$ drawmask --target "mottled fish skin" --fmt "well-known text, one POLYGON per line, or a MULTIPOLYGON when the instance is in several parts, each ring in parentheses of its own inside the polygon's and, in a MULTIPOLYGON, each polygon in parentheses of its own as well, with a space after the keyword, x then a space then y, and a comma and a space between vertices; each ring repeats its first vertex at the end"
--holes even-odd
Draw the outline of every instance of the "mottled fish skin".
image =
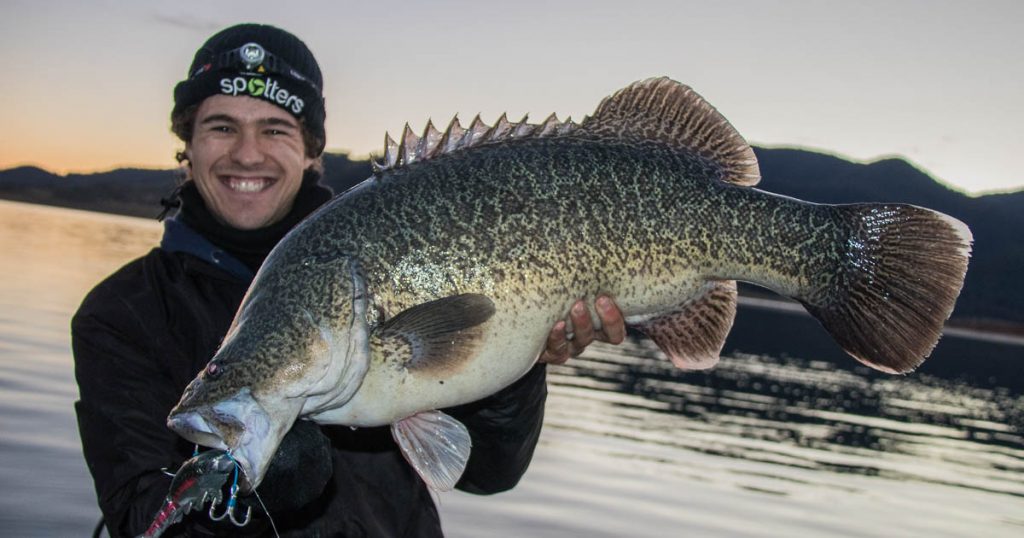
POLYGON ((286 236, 262 266, 219 353, 186 392, 168 423, 199 443, 215 421, 214 446, 255 446, 252 455, 235 453, 242 469, 258 483, 261 464, 297 415, 309 416, 322 423, 370 426, 393 423, 420 412, 475 401, 512 383, 532 366, 550 329, 577 299, 611 295, 630 324, 648 332, 678 366, 700 368, 714 365, 735 311, 735 280, 754 282, 801 301, 854 357, 876 368, 897 373, 912 370, 933 347, 964 280, 971 234, 960 222, 929 210, 898 204, 820 205, 752 189, 758 178, 752 151, 723 119, 688 88, 663 78, 635 84, 603 102, 595 116, 578 124, 551 119, 536 127, 502 121, 490 130, 476 121, 466 130, 455 121, 443 136, 431 126, 421 140, 407 131, 399 145, 389 139, 385 162, 370 179, 328 203, 286 236), (444 336, 425 340, 419 333, 444 336))
MULTIPOLYGON (((842 255, 837 246, 839 234, 827 206, 816 205, 718 181, 714 166, 651 143, 614 144, 581 138, 519 139, 450 155, 384 173, 338 199, 306 222, 289 239, 289 248, 277 250, 265 269, 295 264, 308 252, 344 252, 361 261, 376 312, 382 320, 427 300, 468 292, 481 293, 493 299, 499 310, 489 329, 492 340, 511 334, 525 350, 506 372, 497 364, 476 365, 487 371, 445 377, 446 390, 418 397, 442 408, 493 393, 480 377, 505 378, 509 383, 522 374, 539 351, 544 335, 578 297, 613 296, 627 318, 669 310, 694 294, 706 280, 739 279, 761 283, 793 296, 827 273, 831 258, 842 255), (565 215, 580 215, 567 223, 565 215)), ((312 288, 296 278, 284 296, 305 303, 317 301, 312 288)), ((377 353, 378 361, 395 361, 388 370, 371 366, 371 376, 384 371, 402 371, 403 354, 377 353)), ((370 426, 378 422, 351 415, 344 422, 370 426)), ((412 411, 392 397, 398 415, 412 411)), ((411 378, 403 376, 396 384, 412 386, 411 378)), ((336 278, 334 286, 345 286, 346 278, 336 278)), ((368 398, 376 391, 359 391, 368 398)))
POLYGON ((332 203, 321 215, 306 222, 295 252, 326 250, 339 245, 363 261, 376 304, 387 316, 429 298, 473 291, 486 294, 499 303, 522 303, 531 307, 557 310, 575 298, 611 293, 626 315, 657 311, 677 304, 683 287, 697 280, 744 278, 796 295, 842 255, 840 236, 828 208, 717 181, 714 169, 697 160, 648 144, 611 144, 593 139, 523 139, 421 163, 387 173, 332 203), (444 222, 444 226, 380 226, 376 223, 411 222, 444 222))

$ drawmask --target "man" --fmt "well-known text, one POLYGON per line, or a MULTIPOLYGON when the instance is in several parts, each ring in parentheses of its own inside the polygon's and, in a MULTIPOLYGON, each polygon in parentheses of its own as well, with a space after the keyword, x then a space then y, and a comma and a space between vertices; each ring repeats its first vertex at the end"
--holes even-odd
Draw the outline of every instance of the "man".
MULTIPOLYGON (((322 74, 310 50, 297 37, 274 27, 248 24, 228 28, 212 36, 196 54, 186 80, 176 86, 171 128, 186 145, 179 157, 189 174, 180 191, 181 211, 166 223, 160 247, 120 269, 91 291, 72 320, 72 339, 80 398, 76 408, 85 457, 94 480, 106 527, 112 536, 135 536, 145 530, 166 496, 171 479, 161 469, 176 470, 195 448, 166 428, 165 419, 188 383, 214 354, 254 274, 271 248, 299 221, 330 198, 331 192, 320 184, 320 159, 325 143, 322 74)), ((352 430, 300 421, 286 437, 259 491, 281 536, 441 536, 439 519, 428 490, 401 455, 386 427, 352 430)), ((540 431, 545 397, 544 367, 541 363, 515 384, 486 399, 447 411, 468 426, 475 447, 458 489, 486 495, 512 488, 527 468, 540 431)), ((618 343, 625 332, 620 311, 605 297, 594 305, 605 331, 596 335, 586 306, 581 301, 569 313, 576 335, 567 335, 564 321, 555 325, 539 362, 562 362, 577 354, 596 337, 618 343)), ((169 530, 166 536, 259 535, 271 533, 271 520, 256 510, 253 522, 241 528, 211 521, 202 510, 169 530)))

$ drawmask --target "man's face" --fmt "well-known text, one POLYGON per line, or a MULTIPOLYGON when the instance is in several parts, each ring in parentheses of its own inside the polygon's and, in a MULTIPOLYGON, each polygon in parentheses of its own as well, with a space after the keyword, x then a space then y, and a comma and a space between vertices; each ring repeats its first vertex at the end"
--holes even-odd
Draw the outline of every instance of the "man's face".
POLYGON ((186 147, 186 153, 191 164, 191 174, 207 206, 219 220, 237 229, 248 230, 261 228, 277 222, 289 212, 302 182, 303 173, 314 161, 306 155, 299 121, 282 109, 265 101, 245 96, 214 95, 204 100, 197 110, 192 140, 186 147))

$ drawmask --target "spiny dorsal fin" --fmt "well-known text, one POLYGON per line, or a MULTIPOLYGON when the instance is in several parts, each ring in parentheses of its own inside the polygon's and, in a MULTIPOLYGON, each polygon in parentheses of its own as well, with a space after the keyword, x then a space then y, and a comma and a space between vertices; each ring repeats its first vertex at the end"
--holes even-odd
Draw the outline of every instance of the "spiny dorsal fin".
POLYGON ((417 152, 419 160, 424 160, 430 158, 434 153, 440 142, 442 135, 434 126, 431 120, 429 120, 421 138, 421 142, 417 152))
POLYGON ((506 114, 502 114, 493 126, 486 125, 478 114, 466 129, 455 116, 442 135, 429 120, 422 136, 417 136, 408 124, 404 128, 399 142, 395 142, 390 136, 386 134, 384 155, 381 161, 373 163, 374 172, 379 173, 386 170, 437 157, 441 155, 472 147, 518 138, 560 136, 571 132, 580 126, 569 118, 562 123, 553 113, 543 124, 528 124, 526 115, 518 122, 510 122, 506 114))
POLYGON ((552 113, 543 123, 538 126, 537 136, 548 136, 556 133, 560 121, 555 113, 552 113))
POLYGON ((594 115, 577 124, 568 118, 563 122, 553 113, 540 124, 528 124, 526 115, 519 122, 511 123, 503 113, 493 127, 485 124, 478 114, 466 129, 456 116, 441 135, 429 120, 422 136, 417 136, 407 124, 398 142, 386 135, 383 161, 373 163, 376 173, 468 148, 514 139, 564 136, 574 132, 593 137, 631 140, 655 140, 683 152, 694 154, 719 167, 723 181, 748 186, 756 184, 760 179, 757 161, 752 149, 724 117, 690 88, 673 80, 663 77, 637 82, 604 99, 599 105, 594 115))
POLYGON ((659 77, 636 82, 606 98, 599 104, 593 116, 587 118, 580 124, 581 132, 604 138, 655 140, 685 152, 695 154, 717 165, 722 171, 722 180, 739 185, 750 186, 759 183, 760 175, 757 160, 750 146, 719 112, 689 87, 666 77, 659 77))
POLYGON ((488 130, 484 137, 485 140, 492 141, 499 140, 503 138, 506 138, 512 129, 512 124, 507 119, 507 115, 504 112, 495 123, 493 127, 488 130))
POLYGON ((439 144, 439 153, 447 153, 457 149, 459 141, 461 141, 465 131, 456 115, 450 123, 445 132, 439 144))
POLYGON ((477 115, 471 123, 460 145, 463 148, 475 145, 485 139, 485 135, 491 128, 482 121, 479 114, 477 115))
POLYGON ((389 133, 386 132, 384 146, 384 154, 382 159, 380 162, 372 161, 372 167, 375 174, 391 168, 395 167, 399 159, 397 142, 391 137, 389 133))
POLYGON ((527 123, 528 115, 524 115, 522 119, 514 125, 514 129, 512 130, 511 137, 516 138, 522 138, 530 136, 533 133, 537 126, 536 125, 527 123))
POLYGON ((408 123, 405 124, 398 152, 400 161, 407 164, 416 161, 416 149, 419 143, 419 138, 412 130, 408 123))

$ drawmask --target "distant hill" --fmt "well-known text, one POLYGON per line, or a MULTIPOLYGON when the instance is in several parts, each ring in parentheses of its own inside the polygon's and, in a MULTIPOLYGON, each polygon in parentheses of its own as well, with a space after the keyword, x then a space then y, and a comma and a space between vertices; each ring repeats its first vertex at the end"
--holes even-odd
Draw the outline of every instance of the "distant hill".
MULTIPOLYGON (((971 227, 975 238, 974 252, 965 287, 958 302, 954 318, 991 328, 1003 324, 1018 331, 1024 322, 1024 249, 1021 233, 1024 228, 1024 191, 973 198, 944 186, 905 160, 887 159, 867 164, 854 163, 834 156, 804 150, 755 148, 763 178, 758 188, 814 202, 841 203, 876 201, 911 203, 938 210, 961 219, 971 227)), ((23 167, 0 171, 0 198, 152 218, 161 211, 159 200, 173 189, 179 174, 173 170, 122 169, 104 173, 58 176, 34 167, 23 167)), ((345 154, 327 154, 325 158, 325 182, 339 193, 371 175, 369 161, 350 160, 345 154)))
POLYGON ((153 217, 159 213, 161 195, 170 191, 174 185, 176 172, 168 170, 121 169, 101 173, 59 176, 35 167, 21 167, 0 171, 0 198, 11 200, 52 205, 136 216, 153 217))
MULTIPOLYGON (((0 171, 0 199, 28 202, 149 218, 155 217, 162 210, 160 200, 171 193, 182 174, 176 170, 117 169, 112 171, 90 174, 72 174, 60 176, 35 167, 20 167, 0 171)), ((343 154, 327 154, 324 159, 325 171, 325 182, 339 193, 371 175, 370 161, 353 161, 343 154)))

